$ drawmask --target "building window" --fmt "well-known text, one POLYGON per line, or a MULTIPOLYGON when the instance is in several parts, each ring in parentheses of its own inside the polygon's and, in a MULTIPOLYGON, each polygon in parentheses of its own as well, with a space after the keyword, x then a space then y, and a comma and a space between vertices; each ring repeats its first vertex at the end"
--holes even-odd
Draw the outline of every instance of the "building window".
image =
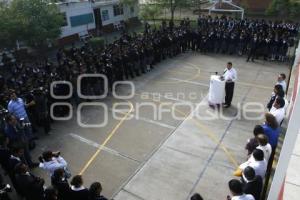
POLYGON ((78 26, 87 25, 94 22, 94 18, 92 13, 87 13, 89 14, 84 14, 70 17, 70 18, 71 27, 74 27, 78 26))
POLYGON ((114 16, 123 15, 123 5, 122 4, 118 4, 113 6, 114 16))
POLYGON ((110 20, 109 19, 109 14, 108 10, 102 10, 101 13, 102 17, 102 21, 110 20))
POLYGON ((63 18, 62 27, 67 26, 68 25, 66 12, 65 12, 61 13, 61 14, 63 18))
POLYGON ((132 5, 130 8, 130 11, 133 15, 134 11, 134 7, 132 5))

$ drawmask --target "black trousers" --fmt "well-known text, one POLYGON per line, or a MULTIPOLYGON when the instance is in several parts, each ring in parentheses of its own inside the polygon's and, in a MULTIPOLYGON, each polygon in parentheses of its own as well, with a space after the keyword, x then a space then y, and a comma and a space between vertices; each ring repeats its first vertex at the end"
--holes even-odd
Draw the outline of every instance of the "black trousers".
POLYGON ((230 106, 232 101, 234 90, 234 82, 226 82, 225 87, 225 94, 226 92, 225 97, 225 104, 230 106))
POLYGON ((248 55, 247 62, 251 59, 251 61, 255 61, 254 60, 256 57, 256 49, 251 49, 248 55))

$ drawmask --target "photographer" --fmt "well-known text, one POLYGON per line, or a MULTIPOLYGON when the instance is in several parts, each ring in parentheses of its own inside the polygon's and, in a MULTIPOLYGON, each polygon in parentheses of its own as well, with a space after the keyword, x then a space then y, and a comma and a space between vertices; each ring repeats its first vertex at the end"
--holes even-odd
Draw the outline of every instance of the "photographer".
POLYGON ((13 90, 11 90, 10 93, 10 99, 11 99, 8 104, 8 111, 16 117, 24 125, 24 131, 29 140, 30 140, 34 139, 31 128, 31 124, 26 111, 25 108, 28 107, 32 106, 36 103, 33 101, 32 101, 27 104, 26 105, 22 99, 17 97, 16 92, 13 90))
POLYGON ((67 163, 61 155, 60 157, 60 152, 45 151, 42 156, 39 157, 40 162, 39 167, 47 171, 50 175, 52 177, 56 169, 64 169, 66 174, 66 178, 70 177, 69 176, 67 169, 67 163))

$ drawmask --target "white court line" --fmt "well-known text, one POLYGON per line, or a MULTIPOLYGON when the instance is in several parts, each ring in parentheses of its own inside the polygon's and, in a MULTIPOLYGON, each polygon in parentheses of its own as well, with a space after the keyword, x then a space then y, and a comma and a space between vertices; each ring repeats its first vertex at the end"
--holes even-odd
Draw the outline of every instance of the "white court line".
MULTIPOLYGON (((174 129, 177 127, 170 125, 154 120, 153 120, 146 118, 138 116, 139 117, 134 117, 134 115, 132 114, 127 115, 130 117, 128 118, 134 118, 134 119, 142 121, 153 124, 158 125, 165 128, 174 129)), ((126 114, 126 112, 123 112, 119 110, 118 109, 114 110, 110 108, 108 109, 112 112, 113 112, 121 114, 126 114)))
POLYGON ((159 93, 146 93, 152 95, 152 97, 157 95, 161 98, 163 98, 169 100, 180 102, 188 105, 192 104, 196 104, 190 101, 188 101, 181 99, 172 97, 168 97, 165 95, 163 95, 159 93))
POLYGON ((173 80, 186 83, 190 83, 191 84, 204 86, 209 87, 209 85, 208 84, 200 83, 198 82, 185 80, 176 78, 168 78, 166 79, 173 80))
POLYGON ((72 133, 68 134, 73 138, 78 140, 79 141, 80 141, 90 146, 92 146, 99 149, 100 148, 104 151, 105 151, 114 155, 122 157, 139 163, 141 162, 137 160, 126 155, 122 154, 121 153, 117 151, 112 149, 105 146, 103 146, 93 141, 76 134, 72 133))

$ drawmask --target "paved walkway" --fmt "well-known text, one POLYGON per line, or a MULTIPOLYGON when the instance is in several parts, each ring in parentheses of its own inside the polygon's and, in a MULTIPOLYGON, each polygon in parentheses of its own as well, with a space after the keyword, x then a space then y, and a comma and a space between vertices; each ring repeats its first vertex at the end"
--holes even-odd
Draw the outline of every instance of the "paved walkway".
MULTIPOLYGON (((232 174, 238 164, 246 160, 246 154, 244 147, 247 139, 252 136, 253 125, 262 123, 262 120, 248 120, 243 117, 238 117, 239 111, 246 111, 245 105, 250 102, 265 104, 272 90, 269 86, 273 84, 276 79, 276 73, 280 71, 287 73, 286 69, 267 63, 245 64, 239 58, 233 62, 238 66, 239 72, 239 80, 236 87, 234 102, 232 108, 223 111, 226 119, 203 120, 203 118, 208 116, 213 111, 209 106, 205 97, 190 114, 168 138, 145 164, 142 168, 137 170, 119 192, 114 199, 119 200, 177 200, 189 199, 190 195, 195 192, 201 193, 206 200, 225 199, 229 192, 227 188, 227 182, 232 178, 236 178, 232 174), (244 70, 249 70, 248 73, 244 70)), ((254 117, 254 112, 250 116, 254 117)))

